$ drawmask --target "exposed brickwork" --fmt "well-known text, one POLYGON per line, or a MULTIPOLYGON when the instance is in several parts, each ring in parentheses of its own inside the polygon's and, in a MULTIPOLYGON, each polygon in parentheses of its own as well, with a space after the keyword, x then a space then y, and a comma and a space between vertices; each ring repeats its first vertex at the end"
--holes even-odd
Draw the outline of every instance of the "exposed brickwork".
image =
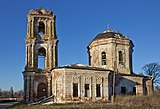
MULTIPOLYGON (((54 69, 52 72, 53 76, 52 77, 52 90, 53 94, 55 97, 55 102, 64 102, 81 101, 86 101, 91 100, 89 101, 104 100, 110 100, 112 95, 113 73, 113 72, 109 70, 103 70, 105 71, 99 70, 94 70, 86 68, 85 70, 73 67, 68 68, 62 67, 63 68, 54 69), (78 97, 73 97, 73 84, 76 83, 78 84, 78 97), (96 84, 100 84, 100 92, 101 96, 100 97, 96 97, 96 84), (89 92, 87 97, 85 97, 85 84, 89 84, 89 92)), ((148 83, 152 83, 152 79, 151 77, 147 77, 135 75, 123 74, 116 74, 115 93, 117 94, 121 94, 121 87, 126 87, 126 94, 128 94, 132 95, 133 93, 133 87, 137 88, 136 89, 136 95, 144 95, 147 93, 143 92, 147 89, 146 88, 150 90, 152 93, 152 89, 151 84, 149 85, 145 83, 147 82, 143 82, 143 78, 144 79, 148 81, 148 83)), ((148 92, 148 94, 151 94, 149 91, 148 92)))
POLYGON ((58 67, 58 56, 57 58, 58 50, 58 41, 56 36, 55 23, 55 15, 50 11, 41 8, 36 10, 31 10, 28 15, 28 28, 27 35, 25 39, 26 45, 26 62, 25 71, 23 72, 24 80, 24 99, 26 103, 37 101, 46 97, 53 96, 56 103, 69 102, 77 101, 79 102, 90 101, 103 100, 107 101, 112 99, 113 94, 122 94, 141 95, 152 94, 153 86, 152 77, 142 76, 137 75, 133 74, 132 63, 132 54, 134 45, 133 45, 132 41, 125 36, 119 33, 109 30, 107 30, 102 33, 98 34, 88 46, 89 60, 89 66, 85 66, 80 64, 70 65, 62 67, 58 67), (39 56, 44 57, 44 68, 39 68, 39 56))
MULTIPOLYGON (((103 38, 94 40, 89 44, 88 49, 90 64, 91 66, 96 67, 100 67, 108 69, 114 70, 115 64, 116 61, 116 64, 118 71, 122 73, 131 74, 133 72, 132 69, 132 53, 134 45, 133 45, 132 41, 131 41, 127 38, 123 39, 125 38, 111 36, 115 38, 108 38, 108 36, 103 36, 103 38), (102 65, 102 58, 101 53, 104 52, 106 53, 106 65, 102 65), (123 61, 120 65, 119 60, 119 51, 121 51, 123 56, 123 61)), ((117 34, 115 32, 111 31, 108 32, 110 33, 114 33, 116 34, 112 34, 115 35, 117 34)), ((106 30, 106 35, 108 35, 106 30)), ((98 34, 97 36, 99 36, 98 34)))
POLYGON ((25 94, 24 98, 26 102, 33 102, 39 100, 37 99, 42 99, 43 95, 45 97, 51 96, 52 92, 51 91, 52 86, 51 85, 51 69, 57 67, 58 63, 57 51, 58 41, 56 36, 55 27, 55 17, 51 11, 46 10, 42 8, 35 10, 31 10, 28 15, 28 28, 27 35, 25 39, 26 45, 26 62, 25 71, 23 72, 24 76, 24 90, 25 94), (44 61, 44 68, 39 68, 38 63, 39 65, 39 56, 42 56, 44 61))

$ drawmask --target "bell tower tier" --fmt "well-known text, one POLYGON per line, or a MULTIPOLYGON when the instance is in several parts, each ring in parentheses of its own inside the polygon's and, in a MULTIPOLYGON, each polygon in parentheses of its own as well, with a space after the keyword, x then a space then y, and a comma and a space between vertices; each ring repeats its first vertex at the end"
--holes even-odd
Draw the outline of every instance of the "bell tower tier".
POLYGON ((26 69, 38 69, 36 68, 45 69, 49 69, 49 70, 57 66, 58 65, 57 52, 58 41, 56 36, 55 23, 55 18, 56 18, 51 11, 48 11, 42 8, 35 10, 31 10, 28 15, 28 28, 27 35, 25 39, 26 45, 26 69), (39 65, 42 64, 44 65, 39 65))
POLYGON ((55 23, 55 18, 56 18, 52 11, 43 9, 44 8, 39 8, 41 9, 32 10, 29 12, 28 17, 27 30, 27 34, 25 39, 26 47, 26 61, 25 70, 23 71, 24 81, 24 100, 27 104, 28 103, 40 100, 44 98, 48 97, 52 95, 52 83, 51 81, 52 77, 51 70, 56 67, 58 66, 58 56, 57 58, 58 52, 58 42, 56 34, 55 23))

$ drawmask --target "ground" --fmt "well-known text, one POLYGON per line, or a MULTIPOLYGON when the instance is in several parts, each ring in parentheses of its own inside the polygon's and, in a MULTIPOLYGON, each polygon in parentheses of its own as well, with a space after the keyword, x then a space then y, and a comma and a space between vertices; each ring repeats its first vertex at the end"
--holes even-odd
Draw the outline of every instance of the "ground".
POLYGON ((0 103, 0 109, 6 109, 11 106, 18 103, 19 102, 7 102, 5 103, 0 103))
POLYGON ((160 109, 160 94, 154 94, 156 95, 144 96, 117 96, 117 99, 116 99, 114 104, 105 102, 103 101, 91 102, 79 103, 75 103, 59 104, 44 105, 38 104, 40 105, 33 105, 19 104, 15 105, 9 108, 12 109, 160 109))

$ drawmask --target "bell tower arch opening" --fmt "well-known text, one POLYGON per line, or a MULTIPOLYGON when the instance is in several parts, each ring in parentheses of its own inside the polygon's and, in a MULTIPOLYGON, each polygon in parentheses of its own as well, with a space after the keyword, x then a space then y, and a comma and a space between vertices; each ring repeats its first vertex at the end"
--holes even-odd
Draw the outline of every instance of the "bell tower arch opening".
POLYGON ((40 47, 38 50, 38 68, 45 69, 46 63, 45 65, 46 61, 46 49, 44 47, 40 47))
POLYGON ((38 27, 38 34, 40 35, 44 35, 45 33, 45 24, 41 21, 40 20, 38 27))

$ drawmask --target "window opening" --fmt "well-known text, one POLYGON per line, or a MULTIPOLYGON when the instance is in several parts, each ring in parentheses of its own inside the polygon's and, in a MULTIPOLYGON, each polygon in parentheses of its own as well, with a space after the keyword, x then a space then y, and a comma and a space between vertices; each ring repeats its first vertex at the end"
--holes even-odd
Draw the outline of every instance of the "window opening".
POLYGON ((89 95, 89 84, 85 84, 85 97, 88 97, 89 95))
POLYGON ((123 64, 123 56, 122 51, 119 51, 119 64, 123 64))
POLYGON ((73 83, 73 97, 78 97, 78 83, 73 83))
POLYGON ((122 86, 121 89, 121 94, 126 94, 126 87, 122 86))
POLYGON ((100 84, 96 84, 96 97, 101 97, 100 88, 100 84))
POLYGON ((106 65, 106 53, 104 52, 103 51, 101 55, 102 57, 102 65, 106 65))
POLYGON ((136 95, 136 87, 133 87, 133 95, 136 95))

